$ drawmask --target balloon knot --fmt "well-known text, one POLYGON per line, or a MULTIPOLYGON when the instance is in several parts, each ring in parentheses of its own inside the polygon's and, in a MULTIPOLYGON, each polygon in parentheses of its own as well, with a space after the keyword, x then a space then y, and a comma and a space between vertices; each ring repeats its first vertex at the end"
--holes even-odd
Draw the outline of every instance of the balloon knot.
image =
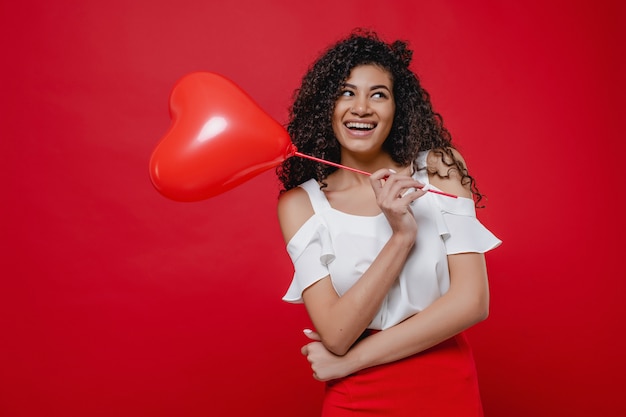
POLYGON ((287 157, 291 157, 295 155, 298 150, 296 146, 292 143, 290 143, 287 150, 287 157))

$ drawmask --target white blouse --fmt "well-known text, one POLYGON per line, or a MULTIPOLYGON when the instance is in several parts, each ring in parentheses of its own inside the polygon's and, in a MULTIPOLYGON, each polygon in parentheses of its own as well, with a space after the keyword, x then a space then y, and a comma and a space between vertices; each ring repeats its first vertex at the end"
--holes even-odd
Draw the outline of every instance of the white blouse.
MULTIPOLYGON (((387 294, 378 312, 368 327, 372 329, 384 330, 421 311, 448 291, 450 282, 447 255, 470 252, 483 253, 500 246, 501 242, 476 219, 474 200, 462 197, 454 198, 433 193, 427 193, 411 205, 418 227, 417 239, 401 273, 387 294)), ((292 282, 283 300, 292 303, 302 303, 302 292, 317 281, 329 275, 336 291, 340 297, 356 282, 369 267, 393 233, 383 213, 376 216, 361 216, 348 214, 332 208, 316 180, 312 179, 300 185, 308 194, 314 210, 314 215, 308 219, 287 244, 287 250, 292 260, 295 271, 292 282)), ((432 189, 437 189, 429 184, 427 170, 417 170, 413 177, 432 189)), ((419 153, 416 163, 418 167, 424 167, 428 151, 419 153)))

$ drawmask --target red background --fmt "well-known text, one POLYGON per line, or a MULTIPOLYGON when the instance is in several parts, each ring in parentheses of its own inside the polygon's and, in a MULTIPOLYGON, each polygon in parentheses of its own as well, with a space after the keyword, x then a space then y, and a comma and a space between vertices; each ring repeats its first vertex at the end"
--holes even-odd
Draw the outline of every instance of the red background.
POLYGON ((318 416, 321 390, 299 352, 308 322, 301 307, 284 304, 280 299, 292 276, 274 214, 278 185, 270 171, 225 194, 200 203, 177 203, 160 196, 149 183, 147 164, 152 150, 169 125, 167 102, 172 85, 183 75, 196 70, 214 71, 232 78, 278 121, 285 123, 289 100, 307 66, 324 47, 357 26, 370 26, 389 39, 409 39, 416 52, 414 65, 489 199, 479 216, 505 243, 488 257, 492 290, 491 318, 471 330, 487 416, 625 416, 626 344, 623 337, 625 278, 622 257, 624 234, 623 135, 617 126, 624 121, 624 7, 617 1, 480 1, 319 1, 309 4, 289 0, 241 1, 51 1, 0 2, 2 108, 0 146, 2 189, 0 309, 0 415, 5 416, 318 416))

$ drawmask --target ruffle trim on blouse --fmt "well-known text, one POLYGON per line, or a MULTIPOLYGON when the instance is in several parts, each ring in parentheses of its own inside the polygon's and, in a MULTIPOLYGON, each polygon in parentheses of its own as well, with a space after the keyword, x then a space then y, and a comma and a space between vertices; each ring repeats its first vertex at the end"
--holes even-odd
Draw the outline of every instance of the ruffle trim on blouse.
MULTIPOLYGON (((455 198, 434 194, 430 194, 437 209, 440 215, 436 216, 437 228, 446 248, 447 255, 473 252, 484 253, 498 247, 502 242, 485 227, 476 217, 475 205, 472 199, 461 197, 455 198)), ((436 187, 430 186, 431 188, 436 189, 436 187)))
POLYGON ((326 224, 319 216, 314 215, 305 222, 288 243, 287 250, 294 264, 298 260, 308 247, 312 245, 317 245, 321 248, 320 260, 324 265, 328 265, 335 257, 331 238, 326 224))
POLYGON ((335 255, 330 235, 326 225, 319 216, 314 215, 306 221, 289 242, 287 246, 287 250, 294 265, 295 272, 291 284, 283 298, 284 301, 295 303, 302 303, 302 292, 307 288, 323 278, 329 275, 328 264, 335 260, 335 255))

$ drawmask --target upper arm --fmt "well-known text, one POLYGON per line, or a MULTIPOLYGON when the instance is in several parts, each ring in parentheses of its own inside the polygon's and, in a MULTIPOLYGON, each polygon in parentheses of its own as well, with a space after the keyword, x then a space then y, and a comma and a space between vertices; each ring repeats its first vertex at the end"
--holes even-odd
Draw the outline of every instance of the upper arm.
MULTIPOLYGON (((310 200, 305 190, 299 187, 286 191, 280 196, 277 209, 279 221, 284 240, 288 243, 303 225, 314 213, 310 200)), ((318 280, 303 290, 302 294, 302 298, 308 313, 314 325, 322 338, 323 342, 327 343, 325 339, 326 334, 323 330, 327 327, 323 324, 330 321, 327 314, 333 304, 339 298, 333 286, 329 275, 318 280)))
MULTIPOLYGON (((464 294, 488 309, 489 297, 488 279, 484 254, 472 252, 447 255, 450 275, 450 288, 452 292, 457 292, 462 295, 464 294)), ((443 191, 463 197, 472 198, 470 182, 463 182, 463 174, 452 163, 452 159, 445 151, 439 152, 430 151, 427 158, 427 164, 430 182, 443 191)), ((461 154, 455 148, 449 148, 455 159, 461 163, 463 168, 467 173, 467 166, 461 154)))
POLYGON ((305 190, 299 187, 297 187, 283 193, 279 198, 277 208, 278 219, 285 243, 288 243, 291 239, 302 226, 314 213, 310 200, 305 190))
POLYGON ((489 309, 489 288, 486 265, 484 254, 472 252, 448 255, 448 262, 450 278, 450 288, 449 293, 456 294, 462 299, 466 300, 479 319, 483 319, 487 317, 489 309))
MULTIPOLYGON (((452 158, 443 151, 430 151, 427 157, 427 167, 430 183, 443 191, 462 197, 471 198, 472 196, 470 185, 467 181, 463 182, 463 175, 452 163, 452 158)), ((460 162, 464 169, 467 170, 466 164, 461 154, 455 148, 448 148, 452 153, 457 161, 460 162)))
MULTIPOLYGON (((278 216, 280 225, 285 242, 288 243, 302 226, 314 213, 310 200, 305 190, 299 187, 297 187, 282 194, 279 199, 278 206, 278 216)), ((314 322, 318 315, 316 311, 326 311, 330 303, 334 302, 338 297, 329 279, 324 278, 319 280, 303 290, 302 297, 305 305, 314 322)))

